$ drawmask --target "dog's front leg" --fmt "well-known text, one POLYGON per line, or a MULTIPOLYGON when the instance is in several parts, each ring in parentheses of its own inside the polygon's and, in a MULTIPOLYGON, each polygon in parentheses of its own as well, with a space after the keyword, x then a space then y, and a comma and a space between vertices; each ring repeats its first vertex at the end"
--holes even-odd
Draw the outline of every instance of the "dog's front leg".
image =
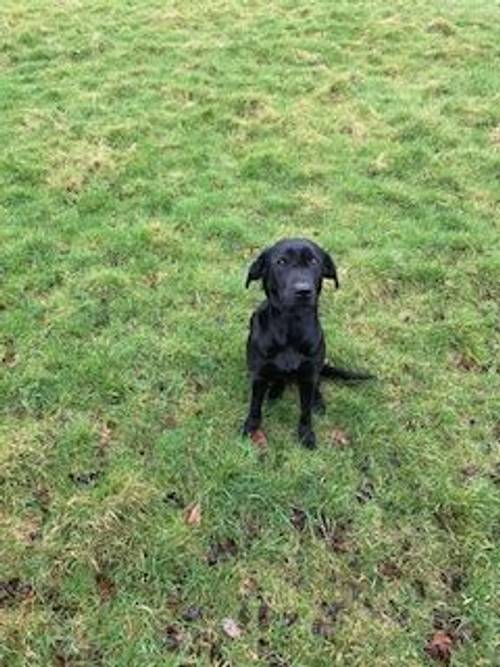
POLYGON ((250 405, 248 415, 243 426, 243 433, 249 435, 258 429, 261 423, 262 415, 262 405, 268 385, 267 381, 266 381, 261 378, 254 378, 252 381, 252 390, 250 405))
POLYGON ((303 379, 299 380, 299 387, 301 411, 298 429, 298 436, 301 443, 307 448, 312 449, 316 447, 316 437, 312 427, 312 410, 316 388, 316 384, 312 378, 308 379, 303 379))

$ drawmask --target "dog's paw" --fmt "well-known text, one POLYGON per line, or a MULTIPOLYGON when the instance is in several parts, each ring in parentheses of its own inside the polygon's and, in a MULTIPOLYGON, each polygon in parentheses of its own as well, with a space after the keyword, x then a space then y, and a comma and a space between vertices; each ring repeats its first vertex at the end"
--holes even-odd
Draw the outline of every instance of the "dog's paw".
POLYGON ((251 436, 254 432, 258 430, 260 426, 260 421, 250 417, 247 417, 243 424, 241 428, 241 432, 243 436, 251 436))
POLYGON ((314 431, 309 427, 299 426, 298 432, 298 436, 301 444, 306 448, 310 449, 314 449, 317 447, 316 438, 314 431))
POLYGON ((326 411, 326 405, 323 399, 321 397, 314 400, 312 408, 315 413, 319 415, 324 415, 326 411))

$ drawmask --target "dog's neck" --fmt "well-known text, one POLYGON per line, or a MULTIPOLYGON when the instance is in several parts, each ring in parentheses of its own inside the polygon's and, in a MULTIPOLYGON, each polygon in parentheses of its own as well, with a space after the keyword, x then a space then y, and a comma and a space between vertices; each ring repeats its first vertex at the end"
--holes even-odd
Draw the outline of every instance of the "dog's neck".
POLYGON ((308 307, 301 306, 286 308, 277 305, 268 300, 267 305, 269 314, 272 318, 275 324, 281 329, 281 333, 288 337, 294 338, 301 335, 301 331, 310 330, 319 326, 318 303, 308 307))
POLYGON ((282 320, 283 322, 288 321, 292 322, 301 321, 308 321, 318 318, 318 304, 310 305, 305 306, 301 305, 286 307, 274 303, 268 299, 267 304, 271 314, 274 318, 282 320))

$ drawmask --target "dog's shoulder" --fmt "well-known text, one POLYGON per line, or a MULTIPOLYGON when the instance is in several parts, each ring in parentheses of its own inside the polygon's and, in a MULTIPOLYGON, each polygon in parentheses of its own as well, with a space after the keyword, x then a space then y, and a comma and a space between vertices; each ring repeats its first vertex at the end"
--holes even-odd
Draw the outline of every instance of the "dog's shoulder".
POLYGON ((250 331, 255 333, 257 330, 261 331, 265 331, 268 329, 270 322, 270 308, 269 303, 266 299, 255 309, 250 318, 249 325, 250 331))

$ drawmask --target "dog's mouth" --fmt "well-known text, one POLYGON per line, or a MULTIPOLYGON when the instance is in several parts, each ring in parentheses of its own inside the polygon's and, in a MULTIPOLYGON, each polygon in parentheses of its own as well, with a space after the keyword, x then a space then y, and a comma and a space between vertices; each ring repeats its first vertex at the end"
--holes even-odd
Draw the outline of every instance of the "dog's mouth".
POLYGON ((317 301, 317 297, 316 293, 306 294, 297 294, 294 293, 285 295, 281 300, 281 302, 285 307, 292 308, 310 308, 315 307, 317 301))
POLYGON ((316 295, 313 294, 309 295, 296 295, 294 298, 294 304, 298 306, 312 306, 315 304, 316 300, 315 296, 316 295))

